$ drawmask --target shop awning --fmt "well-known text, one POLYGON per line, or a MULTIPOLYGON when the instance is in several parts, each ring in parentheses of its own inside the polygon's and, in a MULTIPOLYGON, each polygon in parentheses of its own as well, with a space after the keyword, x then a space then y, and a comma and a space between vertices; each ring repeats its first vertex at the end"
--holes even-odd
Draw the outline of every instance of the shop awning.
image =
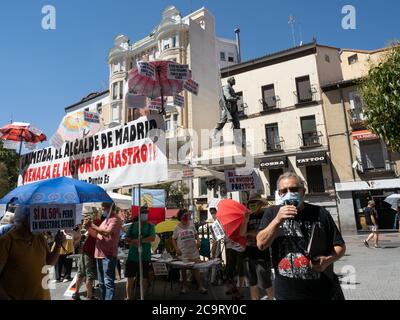
POLYGON ((286 168, 288 165, 288 160, 287 156, 282 156, 280 157, 266 158, 262 159, 259 166, 260 170, 276 169, 281 168, 286 168))
POLYGON ((327 156, 326 152, 315 152, 313 153, 307 153, 296 156, 296 161, 297 167, 301 167, 312 166, 316 165, 327 164, 327 156))
POLYGON ((379 137, 375 134, 373 133, 369 130, 362 130, 360 131, 356 131, 352 133, 353 140, 361 141, 374 140, 379 139, 379 137))

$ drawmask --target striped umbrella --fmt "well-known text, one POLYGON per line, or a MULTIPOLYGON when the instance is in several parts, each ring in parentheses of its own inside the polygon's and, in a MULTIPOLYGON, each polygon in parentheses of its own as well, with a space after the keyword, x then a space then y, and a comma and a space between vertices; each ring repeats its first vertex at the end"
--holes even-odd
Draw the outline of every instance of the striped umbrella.
POLYGON ((39 130, 33 127, 27 123, 21 123, 15 122, 10 124, 6 125, 0 129, 0 138, 4 140, 12 141, 20 143, 19 154, 21 154, 22 146, 23 142, 31 144, 36 144, 47 140, 46 135, 39 130))
POLYGON ((157 61, 144 62, 142 61, 138 62, 138 66, 130 71, 128 77, 128 84, 129 92, 138 95, 146 96, 152 99, 161 97, 161 113, 165 113, 164 104, 164 96, 173 96, 183 91, 183 85, 186 79, 174 79, 169 76, 168 71, 170 65, 180 65, 172 61, 156 60, 157 61))

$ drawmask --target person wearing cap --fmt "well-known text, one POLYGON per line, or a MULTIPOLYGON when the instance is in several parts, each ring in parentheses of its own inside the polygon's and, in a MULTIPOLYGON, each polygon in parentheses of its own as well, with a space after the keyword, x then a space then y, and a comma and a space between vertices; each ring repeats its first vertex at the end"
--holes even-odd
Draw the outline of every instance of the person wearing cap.
POLYGON ((55 240, 55 245, 51 252, 43 234, 36 234, 31 232, 29 217, 30 216, 29 207, 25 206, 17 206, 15 213, 15 227, 5 235, 0 238, 0 300, 50 300, 50 292, 44 281, 47 273, 50 266, 54 266, 57 262, 62 242, 64 241, 64 237, 61 233, 57 233, 55 240))
POLYGON ((250 295, 252 300, 260 300, 260 295, 259 288, 263 289, 263 296, 266 294, 269 300, 273 300, 274 296, 271 277, 271 266, 270 251, 268 247, 265 251, 258 250, 256 239, 263 216, 264 210, 268 205, 268 202, 259 195, 253 195, 248 202, 248 208, 250 209, 251 213, 248 223, 247 234, 247 244, 245 254, 245 267, 250 286, 250 295))
POLYGON ((117 215, 114 208, 114 204, 110 203, 103 203, 103 216, 105 219, 100 226, 96 226, 91 220, 86 221, 84 225, 85 229, 88 230, 90 235, 97 238, 95 248, 95 257, 97 261, 97 272, 102 301, 103 300, 114 300, 115 294, 115 271, 117 263, 118 246, 120 237, 120 231, 122 227, 122 221, 117 215), (108 212, 108 216, 106 217, 107 212, 108 212))
MULTIPOLYGON (((173 233, 172 240, 173 245, 175 249, 177 256, 182 260, 186 262, 200 262, 199 245, 200 245, 198 235, 196 230, 190 220, 191 215, 188 210, 180 209, 177 215, 180 222, 176 227, 173 233)), ((199 292, 203 294, 207 293, 207 289, 203 287, 202 283, 199 269, 194 269, 192 271, 198 285, 199 292)), ((181 294, 186 294, 188 290, 186 282, 187 278, 186 269, 182 269, 182 278, 183 280, 182 285, 181 294)))
POLYGON ((376 205, 374 200, 370 200, 367 207, 366 207, 364 211, 366 222, 368 226, 371 233, 364 242, 364 244, 368 249, 369 247, 369 241, 374 238, 374 247, 378 249, 379 240, 378 227, 379 229, 377 212, 375 208, 376 205))

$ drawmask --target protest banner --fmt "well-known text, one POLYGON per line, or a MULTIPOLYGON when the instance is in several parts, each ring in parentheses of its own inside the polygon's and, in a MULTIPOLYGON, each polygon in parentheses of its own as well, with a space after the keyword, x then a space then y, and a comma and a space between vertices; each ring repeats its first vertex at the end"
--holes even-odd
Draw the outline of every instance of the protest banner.
POLYGON ((221 240, 225 238, 225 233, 223 228, 218 220, 217 220, 211 225, 215 236, 215 240, 217 241, 221 240))
POLYGON ((143 61, 138 61, 137 64, 138 73, 143 76, 145 76, 154 80, 155 82, 156 78, 156 70, 155 66, 147 62, 143 61))
POLYGON ((50 147, 29 153, 21 157, 21 183, 28 184, 33 182, 65 176, 70 177, 89 183, 98 185, 107 190, 138 184, 155 183, 166 181, 168 177, 167 160, 165 150, 165 139, 163 118, 159 115, 152 115, 142 117, 125 125, 106 130, 84 138, 66 142, 59 148, 50 147), (158 130, 157 137, 151 136, 154 130, 158 130))
POLYGON ((192 79, 188 79, 188 80, 184 82, 183 88, 189 92, 197 96, 199 91, 199 84, 193 80, 192 79))
POLYGON ((242 191, 246 191, 257 190, 257 173, 253 170, 249 170, 241 172, 235 169, 233 170, 225 170, 225 179, 228 193, 229 192, 242 191))
POLYGON ((37 233, 51 231, 58 231, 64 229, 70 230, 74 228, 78 224, 77 217, 77 211, 76 205, 73 204, 69 205, 30 205, 30 221, 31 231, 37 233))
POLYGON ((171 80, 185 80, 189 79, 189 69, 188 65, 184 65, 176 63, 171 63, 169 64, 168 65, 167 74, 167 78, 171 80))

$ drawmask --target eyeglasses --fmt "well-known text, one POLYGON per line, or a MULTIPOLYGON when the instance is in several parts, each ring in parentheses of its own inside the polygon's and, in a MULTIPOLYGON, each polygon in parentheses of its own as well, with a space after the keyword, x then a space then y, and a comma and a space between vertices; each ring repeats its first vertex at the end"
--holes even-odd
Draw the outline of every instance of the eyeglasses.
POLYGON ((288 192, 295 193, 300 191, 301 189, 302 191, 302 187, 297 186, 295 187, 291 187, 284 189, 280 189, 279 191, 279 195, 282 196, 286 195, 288 192))

